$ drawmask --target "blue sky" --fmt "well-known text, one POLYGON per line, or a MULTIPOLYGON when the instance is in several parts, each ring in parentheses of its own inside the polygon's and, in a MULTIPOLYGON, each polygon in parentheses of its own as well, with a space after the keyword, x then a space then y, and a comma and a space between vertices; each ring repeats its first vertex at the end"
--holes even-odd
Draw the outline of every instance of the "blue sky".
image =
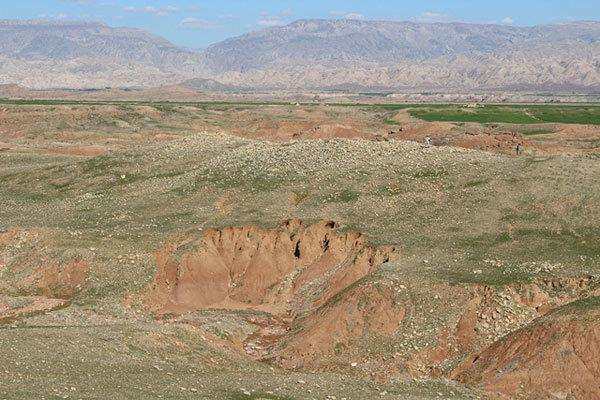
POLYGON ((102 21, 112 26, 125 26, 142 28, 167 38, 176 44, 192 48, 201 48, 223 39, 268 26, 281 25, 301 18, 354 18, 427 21, 458 21, 531 25, 578 20, 600 20, 600 0, 367 0, 299 0, 295 1, 275 0, 49 0, 0 0, 3 4, 0 10, 0 18, 6 19, 19 18, 23 19, 38 18, 76 20, 81 19, 102 21))

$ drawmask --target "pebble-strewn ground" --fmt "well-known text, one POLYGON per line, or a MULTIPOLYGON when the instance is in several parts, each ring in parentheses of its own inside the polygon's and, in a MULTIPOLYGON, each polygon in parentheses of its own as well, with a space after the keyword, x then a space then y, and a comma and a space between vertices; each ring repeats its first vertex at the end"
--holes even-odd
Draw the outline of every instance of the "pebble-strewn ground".
MULTIPOLYGON (((482 395, 443 378, 461 358, 455 351, 477 350, 529 322, 545 310, 595 293, 600 275, 600 159, 593 155, 508 155, 447 146, 429 146, 399 138, 378 141, 359 139, 295 139, 273 142, 242 136, 243 125, 231 136, 232 118, 226 109, 219 110, 228 126, 201 130, 197 118, 216 120, 215 111, 194 110, 178 119, 178 110, 144 109, 148 119, 137 112, 58 108, 54 114, 39 108, 23 109, 32 118, 18 126, 2 125, 0 141, 9 144, 0 153, 0 314, 11 316, 0 323, 0 398, 195 398, 263 399, 468 398, 482 395), (330 369, 316 373, 304 371, 286 372, 273 365, 252 361, 234 349, 240 331, 239 316, 196 316, 159 322, 141 308, 136 299, 152 280, 156 266, 154 250, 188 232, 213 227, 252 225, 274 227, 293 216, 308 221, 335 220, 343 231, 362 231, 374 245, 392 244, 399 249, 399 258, 371 280, 391 286, 407 312, 403 326, 389 338, 361 343, 332 357, 330 369), (456 326, 457 343, 448 338, 446 361, 434 364, 443 326, 454 332, 456 326), (103 146, 102 153, 46 151, 51 148, 103 146), (163 113, 160 119, 177 125, 177 129, 149 125, 154 112, 163 113), (395 360, 410 360, 406 369, 386 370, 395 360), (96 122, 82 126, 89 113, 97 113, 96 122), (37 115, 48 119, 48 129, 33 119, 37 115), (86 117, 69 117, 70 113, 88 113, 86 117), (458 324, 462 315, 471 322, 458 324)), ((375 116, 364 114, 362 121, 376 132, 375 116)), ((19 121, 20 114, 10 110, 9 117, 19 121)))

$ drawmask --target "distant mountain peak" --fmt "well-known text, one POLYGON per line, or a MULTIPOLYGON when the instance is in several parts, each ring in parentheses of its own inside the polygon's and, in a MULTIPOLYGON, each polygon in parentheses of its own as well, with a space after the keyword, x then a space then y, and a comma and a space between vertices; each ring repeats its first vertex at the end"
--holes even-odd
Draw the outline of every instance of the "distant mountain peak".
POLYGON ((382 87, 401 90, 433 89, 437 90, 514 89, 596 88, 600 87, 600 41, 600 23, 574 22, 570 24, 528 27, 494 24, 477 24, 461 22, 429 23, 410 21, 375 21, 351 19, 302 19, 284 26, 274 27, 233 38, 211 46, 204 52, 205 63, 219 81, 228 84, 234 83, 271 88, 382 87))
POLYGON ((267 28, 216 43, 199 52, 179 47, 162 38, 139 29, 111 27, 98 22, 33 20, 25 21, 0 20, 0 83, 16 83, 31 87, 57 87, 154 86, 184 82, 190 87, 212 90, 232 90, 237 87, 271 89, 385 88, 389 90, 434 90, 438 91, 477 90, 600 90, 600 23, 593 21, 570 22, 532 27, 457 22, 441 23, 425 23, 413 21, 376 21, 349 19, 301 19, 284 26, 267 28))

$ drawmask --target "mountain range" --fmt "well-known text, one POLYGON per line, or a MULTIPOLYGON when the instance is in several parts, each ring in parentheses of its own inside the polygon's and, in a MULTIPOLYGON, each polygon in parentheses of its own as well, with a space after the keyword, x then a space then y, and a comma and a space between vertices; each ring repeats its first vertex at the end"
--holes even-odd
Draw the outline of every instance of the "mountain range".
POLYGON ((439 91, 476 90, 599 91, 600 87, 600 22, 576 22, 530 27, 484 24, 452 23, 429 23, 355 20, 300 20, 288 25, 264 29, 217 43, 200 52, 181 48, 160 37, 138 29, 109 27, 103 23, 0 20, 0 83, 14 83, 33 88, 143 87, 182 83, 198 90, 258 89, 263 90, 434 90, 439 91))

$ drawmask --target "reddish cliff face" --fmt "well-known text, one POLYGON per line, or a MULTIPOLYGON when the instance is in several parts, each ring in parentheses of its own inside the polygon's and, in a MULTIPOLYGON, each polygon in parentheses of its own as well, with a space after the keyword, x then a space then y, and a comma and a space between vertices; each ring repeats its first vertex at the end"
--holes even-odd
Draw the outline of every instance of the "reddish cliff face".
POLYGON ((537 320, 526 327, 510 334, 477 355, 469 357, 453 372, 452 377, 460 382, 480 387, 487 391, 506 398, 549 399, 600 399, 600 298, 594 297, 564 306, 537 320))
POLYGON ((341 234, 336 232, 334 223, 326 221, 307 226, 298 220, 289 220, 276 229, 263 229, 256 227, 237 227, 205 231, 202 237, 189 239, 180 243, 167 245, 157 253, 158 270, 147 297, 149 307, 160 313, 177 313, 212 308, 243 309, 251 308, 282 316, 293 316, 313 309, 323 304, 345 288, 372 272, 379 266, 394 257, 394 249, 390 247, 376 248, 368 245, 361 234, 352 232, 341 234))
POLYGON ((157 271, 154 281, 144 295, 146 305, 160 316, 210 309, 237 310, 253 310, 261 313, 245 314, 248 322, 256 328, 251 335, 237 339, 239 350, 254 358, 270 360, 286 368, 318 368, 340 348, 351 348, 364 338, 376 336, 392 337, 405 316, 403 306, 395 303, 392 288, 368 279, 382 264, 396 257, 396 250, 389 246, 376 247, 368 245, 363 235, 355 232, 339 233, 335 223, 326 220, 308 226, 299 220, 288 220, 276 229, 263 229, 256 226, 206 230, 201 237, 192 237, 166 246, 157 253, 157 271))

